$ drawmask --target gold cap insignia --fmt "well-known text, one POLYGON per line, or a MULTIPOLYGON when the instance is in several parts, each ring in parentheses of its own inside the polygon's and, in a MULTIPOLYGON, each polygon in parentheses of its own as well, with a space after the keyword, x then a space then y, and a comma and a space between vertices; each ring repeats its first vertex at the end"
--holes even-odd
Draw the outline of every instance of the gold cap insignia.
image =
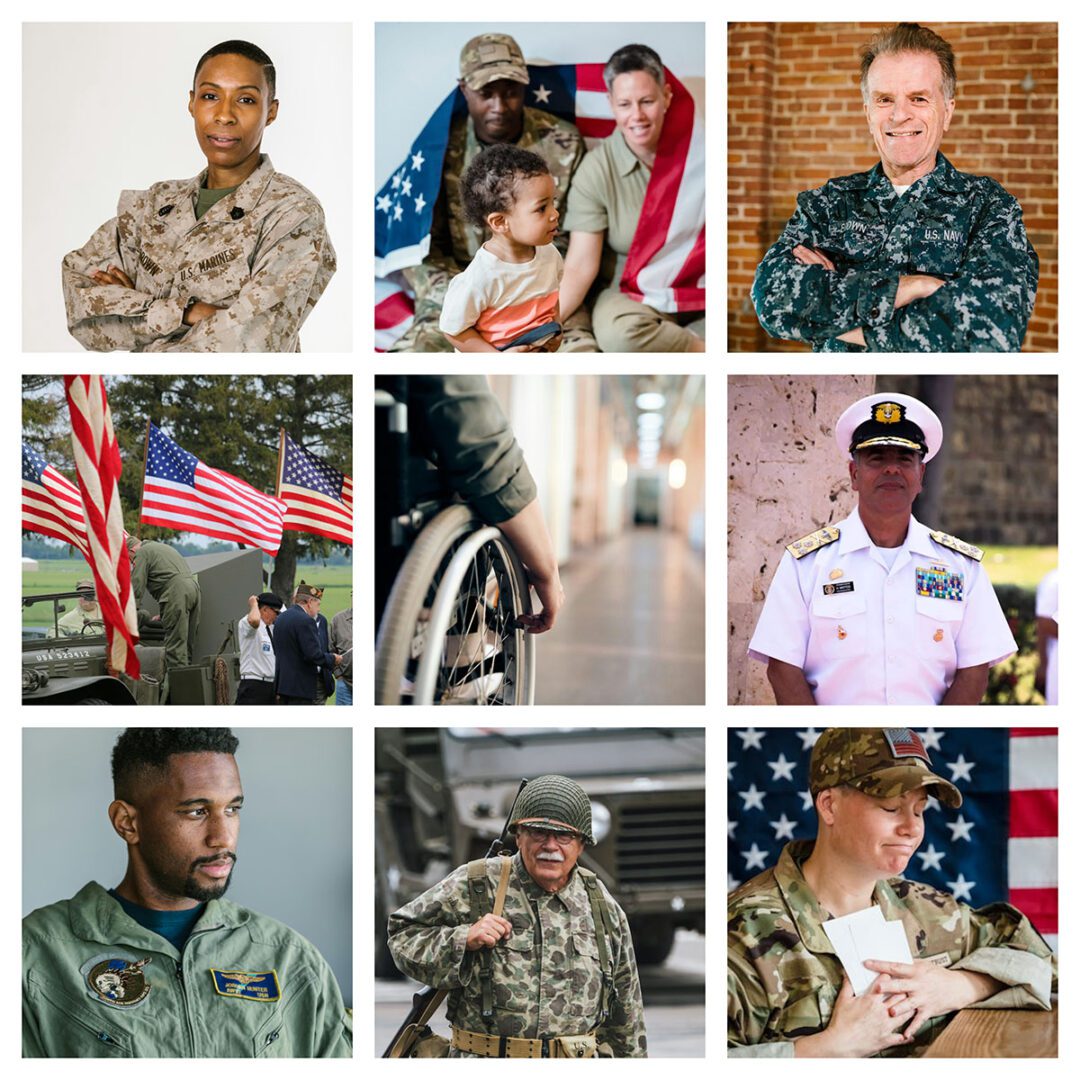
POLYGON ((898 423, 903 419, 904 411, 903 406, 897 403, 889 402, 881 402, 874 407, 873 419, 879 423, 886 424, 898 423))

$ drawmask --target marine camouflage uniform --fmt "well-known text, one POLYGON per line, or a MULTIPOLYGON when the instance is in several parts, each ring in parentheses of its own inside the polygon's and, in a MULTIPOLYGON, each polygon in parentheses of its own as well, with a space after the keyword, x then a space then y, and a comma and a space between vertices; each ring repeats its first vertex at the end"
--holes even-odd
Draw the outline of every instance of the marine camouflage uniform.
MULTIPOLYGON (((776 866, 752 878, 728 896, 728 1047, 730 1056, 794 1057, 794 1040, 827 1028, 843 978, 843 967, 821 925, 832 916, 819 905, 800 868, 813 849, 813 841, 787 843, 776 866)), ((913 958, 932 960, 954 969, 984 973, 1006 985, 1004 990, 968 1007, 1049 1009, 1052 981, 1056 980, 1056 963, 1049 947, 1022 912, 1003 901, 975 909, 928 885, 897 877, 876 882, 874 898, 886 921, 902 920, 913 958)), ((886 1049, 879 1056, 920 1055, 950 1020, 950 1016, 929 1019, 919 1030, 913 1044, 886 1049)))
POLYGON ((196 222, 194 204, 207 172, 189 180, 161 182, 144 191, 122 191, 116 217, 99 228, 85 246, 63 259, 62 280, 69 332, 89 351, 299 352, 298 332, 336 270, 336 258, 317 198, 296 181, 275 171, 269 157, 262 154, 258 167, 234 192, 222 198, 196 222), (190 327, 183 325, 184 308, 192 299, 224 309, 190 327), (98 285, 90 274, 117 264, 136 286, 98 285))
MULTIPOLYGON (((439 328, 438 323, 447 287, 451 278, 465 269, 486 239, 488 233, 467 220, 462 205, 460 183, 466 169, 486 146, 477 137, 470 116, 464 115, 455 119, 451 127, 443 168, 443 182, 433 213, 430 251, 421 264, 401 271, 415 295, 415 319, 406 333, 393 344, 389 351, 452 352, 453 348, 439 328)), ((584 141, 575 126, 543 110, 525 107, 522 133, 513 145, 537 154, 547 163, 556 186, 556 207, 563 219, 571 178, 585 154, 584 141)), ((569 236, 562 232, 553 243, 564 256, 569 236)), ((571 327, 564 329, 564 346, 572 339, 571 327)))
POLYGON ((934 169, 899 197, 879 164, 867 172, 837 178, 798 196, 796 211, 759 265, 751 292, 761 326, 773 337, 810 342, 818 352, 864 351, 862 347, 838 340, 839 334, 862 327, 868 351, 948 352, 1019 351, 1035 301, 1039 262, 1025 231, 1020 203, 992 178, 959 173, 940 152, 934 169), (946 280, 934 294, 893 309, 900 276, 919 273, 946 280), (800 244, 820 250, 834 262, 836 271, 797 262, 791 251, 800 244))
POLYGON ((273 919, 220 898, 209 901, 180 952, 170 941, 138 924, 104 888, 91 881, 74 897, 34 911, 23 920, 23 1057, 125 1058, 130 1057, 351 1057, 351 1024, 336 979, 319 951, 296 931, 273 919))
POLYGON ((166 631, 165 646, 167 663, 171 667, 191 664, 198 629, 201 595, 198 583, 181 555, 169 545, 156 541, 144 541, 138 551, 132 556, 131 573, 131 587, 137 606, 147 591, 159 604, 162 625, 166 631))
MULTIPOLYGON (((462 866, 426 892, 390 916, 388 926, 389 946, 397 966, 407 975, 437 989, 449 989, 447 1016, 452 1024, 467 1031, 525 1038, 576 1035, 596 1030, 597 1042, 609 1045, 615 1057, 645 1057, 647 1048, 639 977, 626 916, 601 883, 613 933, 610 940, 614 973, 610 1017, 600 1023, 602 975, 589 899, 580 874, 575 872, 563 890, 549 894, 532 880, 518 853, 513 859, 503 915, 515 928, 509 940, 501 940, 492 950, 493 1019, 483 1018, 477 953, 466 951, 465 944, 471 921, 466 866, 462 866)), ((501 866, 499 858, 486 861, 490 896, 495 897, 501 866)), ((451 1057, 476 1056, 451 1048, 451 1057)))

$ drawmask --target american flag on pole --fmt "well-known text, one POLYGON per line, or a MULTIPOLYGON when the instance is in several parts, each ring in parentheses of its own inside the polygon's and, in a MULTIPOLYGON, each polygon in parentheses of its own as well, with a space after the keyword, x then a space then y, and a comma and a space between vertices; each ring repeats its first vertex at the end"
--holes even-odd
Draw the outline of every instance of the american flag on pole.
POLYGON ((353 544, 353 488, 351 478, 293 440, 282 429, 279 453, 279 471, 278 494, 288 507, 284 523, 284 529, 321 535, 342 543, 353 544))
POLYGON ((138 636, 136 609, 130 583, 130 563, 126 547, 118 484, 122 465, 102 376, 98 375, 63 376, 72 430, 72 443, 88 541, 87 558, 93 573, 97 601, 100 607, 109 645, 109 666, 134 678, 139 678, 140 668, 135 646, 138 636))
MULTIPOLYGON (((696 116, 693 98, 677 78, 665 69, 673 93, 639 221, 628 255, 620 288, 633 298, 665 312, 705 310, 705 127, 696 116)), ((412 145, 406 159, 379 190, 375 204, 375 272, 378 279, 420 263, 428 253, 435 204, 441 185, 442 165, 453 120, 467 111, 463 95, 457 88, 442 101, 412 145)), ((525 102, 574 123, 590 148, 616 128, 603 81, 603 63, 557 65, 528 65, 530 80, 525 102)), ((403 287, 393 280, 376 284, 376 346, 382 351, 409 326, 412 303, 403 287)))
POLYGON ((271 555, 275 555, 280 547, 286 505, 275 497, 264 494, 246 482, 224 471, 210 467, 169 438, 151 422, 148 427, 141 522, 232 541, 262 550, 271 555))
POLYGON ((89 559, 89 546, 80 492, 76 486, 45 461, 42 455, 23 442, 22 447, 22 529, 58 539, 79 549, 83 556, 89 559))
MULTIPOLYGON (((927 728, 918 733, 931 757, 933 771, 958 786, 964 805, 954 811, 932 798, 925 815, 926 830, 923 842, 910 861, 905 876, 944 889, 974 908, 1005 899, 1023 912, 1056 950, 1058 927, 1058 833, 1057 728, 944 729, 927 728)), ((786 841, 814 838, 817 823, 807 784, 810 751, 821 729, 751 728, 728 731, 728 890, 775 864, 786 841)))

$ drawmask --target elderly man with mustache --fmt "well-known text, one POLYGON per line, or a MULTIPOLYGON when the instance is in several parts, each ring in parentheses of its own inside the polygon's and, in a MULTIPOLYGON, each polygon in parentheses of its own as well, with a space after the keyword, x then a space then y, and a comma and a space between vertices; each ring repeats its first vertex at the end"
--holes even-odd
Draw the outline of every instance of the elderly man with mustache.
POLYGON ((910 512, 930 461, 941 447, 942 422, 923 402, 903 394, 878 393, 858 400, 843 413, 834 427, 837 446, 847 458, 851 484, 859 499, 857 509, 843 521, 816 530, 788 545, 776 572, 748 650, 750 657, 768 664, 768 676, 778 704, 829 705, 854 704, 895 705, 978 704, 985 693, 989 668, 1010 656, 1017 647, 982 563, 982 549, 919 523, 910 512))
POLYGON ((512 860, 480 860, 462 867, 389 917, 389 947, 398 967, 407 975, 437 989, 449 989, 447 1016, 452 1026, 450 1057, 646 1057, 646 1038, 639 978, 627 917, 594 873, 576 865, 585 847, 593 844, 590 800, 581 786, 567 776, 545 775, 530 781, 519 794, 509 820, 519 850, 512 860), (505 896, 501 912, 496 898, 505 896))

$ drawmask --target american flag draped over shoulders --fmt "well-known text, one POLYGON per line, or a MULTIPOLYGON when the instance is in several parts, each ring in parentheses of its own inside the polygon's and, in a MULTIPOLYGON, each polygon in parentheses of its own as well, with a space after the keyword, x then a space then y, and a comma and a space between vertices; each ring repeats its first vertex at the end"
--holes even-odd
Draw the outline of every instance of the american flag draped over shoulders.
POLYGON ((136 610, 130 582, 130 562, 127 553, 118 485, 121 469, 121 459, 102 376, 98 375, 63 376, 72 430, 72 444, 85 521, 88 549, 86 556, 93 573, 97 601, 101 610, 109 647, 109 666, 137 679, 141 670, 134 645, 138 638, 136 610))
POLYGON ((333 540, 351 545, 353 541, 353 494, 351 478, 318 456, 298 444, 282 430, 280 453, 278 494, 288 508, 284 521, 284 529, 325 536, 333 540))
MULTIPOLYGON (((918 732, 931 758, 934 772, 955 784, 963 794, 963 805, 954 811, 932 798, 925 814, 926 831, 922 844, 909 863, 904 876, 948 891, 974 908, 1004 899, 1021 909, 1055 949, 1058 929, 1058 896, 1057 729, 942 729, 929 728, 918 732)), ((785 843, 794 839, 812 839, 816 833, 816 816, 808 789, 809 754, 821 729, 749 728, 728 730, 728 890, 775 864, 785 843)))
MULTIPOLYGON (((664 312, 705 310, 705 135, 691 95, 672 73, 664 69, 673 94, 641 214, 620 286, 626 294, 664 312)), ((399 284, 383 279, 395 271, 419 264, 429 252, 434 207, 441 186, 442 166, 453 120, 467 111, 463 94, 456 88, 442 101, 412 145, 407 158, 379 190, 375 200, 376 347, 384 351, 408 327, 411 317, 411 300, 399 284)), ((528 64, 530 83, 526 91, 526 104, 547 111, 576 125, 590 148, 616 128, 603 81, 603 63, 556 65, 528 64)))
POLYGON ((286 505, 277 498, 259 491, 247 482, 219 469, 210 467, 168 437, 151 422, 148 426, 141 522, 231 541, 261 549, 272 556, 280 549, 286 505))
POLYGON ((89 558, 89 544, 79 489, 45 460, 42 455, 23 442, 22 447, 22 529, 57 539, 78 548, 84 557, 89 558))

